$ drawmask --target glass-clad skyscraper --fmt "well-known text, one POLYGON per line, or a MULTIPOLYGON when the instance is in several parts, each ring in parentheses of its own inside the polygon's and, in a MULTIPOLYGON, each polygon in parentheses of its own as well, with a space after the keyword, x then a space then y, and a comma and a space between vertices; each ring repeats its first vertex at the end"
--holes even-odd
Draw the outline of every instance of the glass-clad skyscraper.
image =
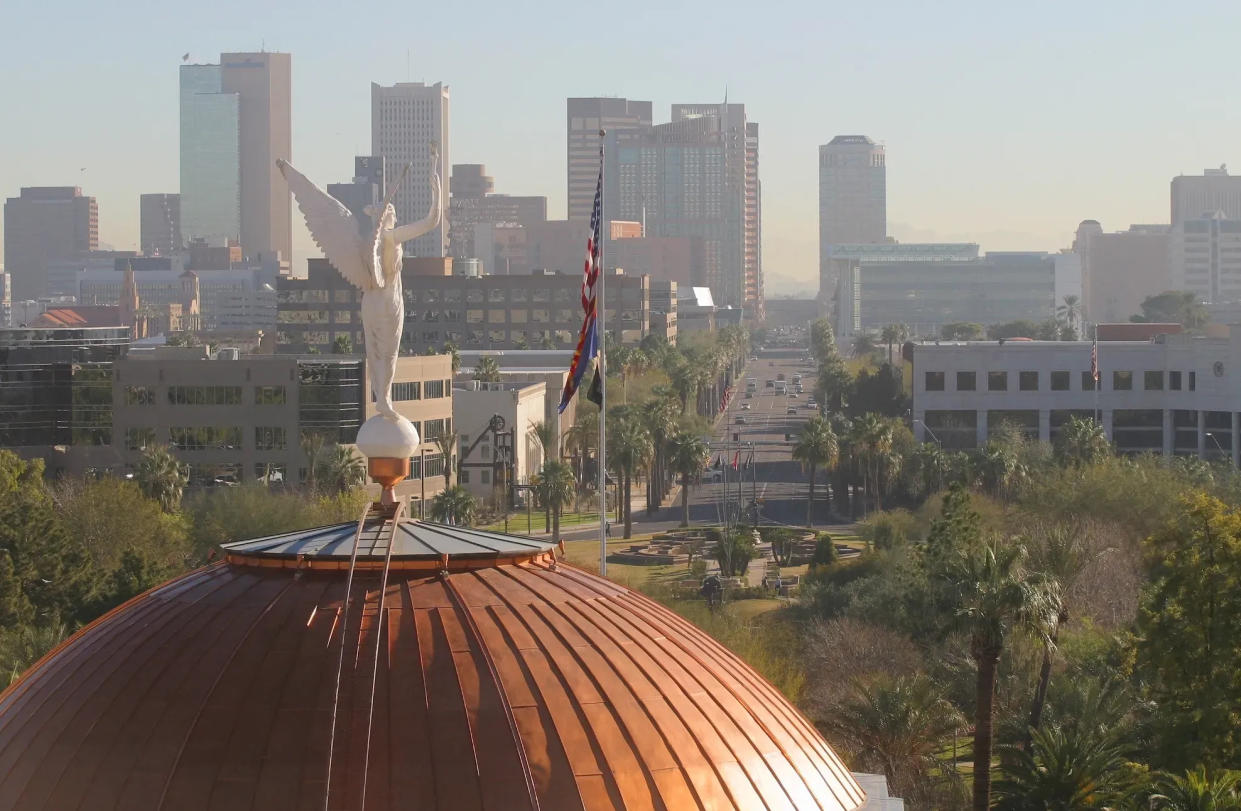
POLYGON ((182 234, 187 241, 201 237, 213 243, 240 239, 241 222, 240 151, 240 97, 238 93, 223 91, 221 65, 183 65, 180 69, 180 174, 182 234))

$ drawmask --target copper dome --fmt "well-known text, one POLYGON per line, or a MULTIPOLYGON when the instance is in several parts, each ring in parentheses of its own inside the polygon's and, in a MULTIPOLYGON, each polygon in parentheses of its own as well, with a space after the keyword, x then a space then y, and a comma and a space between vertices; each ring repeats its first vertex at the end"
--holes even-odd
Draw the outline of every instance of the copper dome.
POLYGON ((865 798, 848 771, 808 721, 769 683, 699 629, 641 594, 555 560, 556 548, 537 541, 417 522, 401 522, 384 595, 374 563, 386 549, 363 548, 344 634, 338 624, 348 577, 338 540, 355 532, 354 523, 230 546, 228 559, 157 587, 102 617, 44 658, 0 697, 0 807, 18 809, 281 809, 324 808, 338 657, 346 650, 331 768, 330 809, 368 809, 857 808, 865 798))

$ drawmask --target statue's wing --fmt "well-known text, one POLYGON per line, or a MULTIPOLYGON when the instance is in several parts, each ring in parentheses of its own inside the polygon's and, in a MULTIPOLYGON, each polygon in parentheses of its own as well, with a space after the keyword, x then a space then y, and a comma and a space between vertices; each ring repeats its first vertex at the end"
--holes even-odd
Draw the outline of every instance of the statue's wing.
POLYGON ((278 160, 277 165, 287 182, 303 214, 313 240, 346 280, 362 290, 368 290, 383 286, 383 282, 372 261, 373 252, 360 235, 358 221, 346 207, 283 160, 278 160))

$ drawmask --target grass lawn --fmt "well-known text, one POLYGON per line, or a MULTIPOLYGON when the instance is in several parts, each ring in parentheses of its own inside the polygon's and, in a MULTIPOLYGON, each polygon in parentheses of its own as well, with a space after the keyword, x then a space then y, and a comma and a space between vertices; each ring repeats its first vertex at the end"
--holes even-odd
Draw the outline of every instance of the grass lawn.
MULTIPOLYGON (((586 525, 598 525, 599 517, 597 512, 569 513, 562 514, 560 523, 561 529, 586 525)), ((508 525, 510 533, 527 533, 527 512, 521 511, 510 514, 508 525)), ((546 525, 545 520, 545 513, 541 510, 534 510, 530 515, 530 533, 543 533, 546 525)), ((484 530, 504 532, 505 524, 504 519, 479 527, 484 530)))

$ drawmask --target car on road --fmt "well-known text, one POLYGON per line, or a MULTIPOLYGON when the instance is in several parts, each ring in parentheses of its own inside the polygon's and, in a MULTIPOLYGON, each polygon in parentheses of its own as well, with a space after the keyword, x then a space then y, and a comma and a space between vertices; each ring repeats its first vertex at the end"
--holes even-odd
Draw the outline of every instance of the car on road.
POLYGON ((797 399, 800 395, 796 392, 793 392, 788 394, 788 398, 793 399, 797 399))
POLYGON ((786 411, 786 415, 796 415, 798 410, 794 407, 788 407, 786 411))
POLYGON ((774 381, 770 379, 769 378, 766 382, 765 386, 766 388, 770 388, 774 387, 774 381))
POLYGON ((747 424, 747 418, 743 415, 738 415, 735 420, 735 424, 739 425, 743 425, 747 424))
POLYGON ((744 410, 751 410, 752 406, 750 403, 743 403, 741 407, 743 411, 744 410))

